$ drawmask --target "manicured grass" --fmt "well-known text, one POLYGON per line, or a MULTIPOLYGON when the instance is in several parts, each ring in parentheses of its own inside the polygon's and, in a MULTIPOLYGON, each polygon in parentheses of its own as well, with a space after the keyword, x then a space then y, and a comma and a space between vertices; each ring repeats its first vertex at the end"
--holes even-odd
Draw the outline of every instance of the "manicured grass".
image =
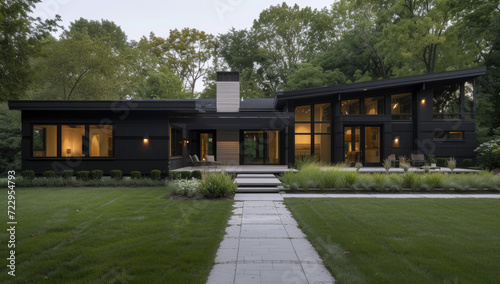
POLYGON ((500 200, 484 199, 317 199, 287 198, 285 203, 322 258, 327 266, 339 283, 500 283, 500 200))
MULTIPOLYGON (((27 188, 16 191, 16 263, 16 278, 8 276, 5 265, 0 276, 0 283, 19 283, 36 282, 59 283, 205 283, 213 264, 218 246, 223 237, 227 221, 231 213, 232 201, 178 201, 166 200, 169 190, 162 188, 72 188, 53 189, 27 188)), ((7 191, 1 190, 3 196, 0 208, 0 223, 5 228, 0 231, 0 255, 4 264, 8 256, 7 245, 7 191)))

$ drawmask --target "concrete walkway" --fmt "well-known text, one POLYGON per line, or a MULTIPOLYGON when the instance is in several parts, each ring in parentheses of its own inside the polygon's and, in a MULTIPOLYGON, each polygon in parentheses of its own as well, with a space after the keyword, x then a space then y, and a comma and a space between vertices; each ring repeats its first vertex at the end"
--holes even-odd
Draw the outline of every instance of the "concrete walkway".
POLYGON ((218 284, 227 283, 333 283, 334 279, 330 273, 324 266, 322 260, 307 239, 283 203, 283 198, 279 193, 273 194, 236 194, 233 214, 229 222, 224 239, 221 243, 217 253, 215 264, 209 276, 207 283, 214 283, 218 284))

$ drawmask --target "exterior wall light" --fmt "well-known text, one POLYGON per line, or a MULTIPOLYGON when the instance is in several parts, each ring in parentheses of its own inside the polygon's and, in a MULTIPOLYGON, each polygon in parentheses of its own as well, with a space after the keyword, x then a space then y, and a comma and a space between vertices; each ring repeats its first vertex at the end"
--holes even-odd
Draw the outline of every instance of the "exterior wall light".
POLYGON ((394 141, 396 144, 399 143, 399 137, 395 137, 394 141))
POLYGON ((421 102, 421 104, 425 104, 426 100, 424 99, 422 99, 421 102))
POLYGON ((146 134, 143 139, 143 143, 147 144, 149 142, 149 138, 147 134, 146 134))

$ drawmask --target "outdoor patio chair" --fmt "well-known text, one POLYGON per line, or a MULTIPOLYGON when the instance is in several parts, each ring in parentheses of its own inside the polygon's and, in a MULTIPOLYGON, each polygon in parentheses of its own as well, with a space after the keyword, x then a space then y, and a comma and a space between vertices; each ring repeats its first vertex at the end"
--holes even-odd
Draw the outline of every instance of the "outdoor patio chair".
POLYGON ((209 163, 213 165, 216 165, 220 163, 216 161, 215 162, 215 157, 212 155, 206 155, 205 158, 207 163, 209 163))
POLYGON ((391 167, 399 167, 399 160, 396 159, 396 155, 394 154, 392 154, 388 156, 388 159, 391 163, 391 167))
POLYGON ((425 165, 426 160, 425 162, 424 154, 411 154, 411 160, 410 162, 412 166, 421 166, 425 165))
POLYGON ((199 160, 197 156, 195 154, 194 156, 188 155, 189 159, 189 160, 192 164, 194 166, 199 166, 201 165, 199 160))

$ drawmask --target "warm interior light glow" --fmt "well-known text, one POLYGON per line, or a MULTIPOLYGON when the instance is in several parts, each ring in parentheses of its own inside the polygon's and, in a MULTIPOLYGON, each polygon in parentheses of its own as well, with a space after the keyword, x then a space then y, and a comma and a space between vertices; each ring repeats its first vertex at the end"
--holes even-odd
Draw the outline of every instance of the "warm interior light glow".
POLYGON ((424 99, 422 99, 421 102, 423 104, 425 104, 426 100, 424 99))
POLYGON ((398 103, 395 103, 393 107, 393 109, 397 109, 396 108, 398 105, 398 103))

